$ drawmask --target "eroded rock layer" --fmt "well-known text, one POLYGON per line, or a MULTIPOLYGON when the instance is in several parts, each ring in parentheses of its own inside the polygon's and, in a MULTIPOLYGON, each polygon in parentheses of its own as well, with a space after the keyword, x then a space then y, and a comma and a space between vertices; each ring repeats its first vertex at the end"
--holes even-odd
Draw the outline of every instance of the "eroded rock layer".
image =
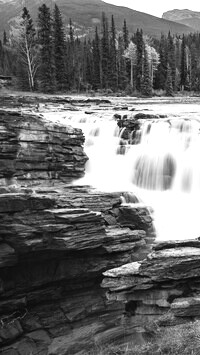
POLYGON ((102 283, 103 287, 108 289, 107 296, 110 301, 118 301, 125 304, 126 318, 125 323, 136 331, 143 332, 144 336, 147 331, 147 325, 151 325, 155 322, 161 326, 168 326, 175 325, 194 320, 199 318, 200 311, 200 242, 197 238, 197 240, 191 240, 167 242, 163 242, 156 244, 153 251, 143 261, 137 262, 129 263, 121 267, 109 270, 104 273, 105 278, 102 283))
POLYGON ((68 182, 83 176, 87 158, 83 150, 84 137, 81 130, 70 127, 66 127, 50 123, 43 118, 35 115, 22 114, 17 111, 10 111, 0 110, 0 185, 10 184, 15 177, 22 185, 23 181, 27 184, 45 182, 47 183, 52 180, 61 180, 68 182))
POLYGON ((121 342, 132 333, 131 329, 124 327, 122 320, 123 305, 106 299, 104 290, 100 287, 103 272, 111 268, 140 260, 147 254, 152 226, 152 221, 147 209, 134 204, 131 209, 121 203, 121 193, 102 193, 87 187, 73 186, 66 183, 83 175, 86 158, 82 146, 84 138, 80 130, 53 124, 46 121, 42 117, 2 110, 0 114, 0 317, 0 351, 5 355, 56 354, 83 354, 96 344, 104 344, 113 340, 121 342), (132 218, 128 217, 130 211, 132 218))
POLYGON ((121 209, 120 194, 102 193, 79 187, 61 187, 56 190, 48 188, 48 192, 41 188, 33 192, 29 190, 12 193, 4 193, 0 195, 0 234, 1 238, 0 251, 0 318, 1 322, 0 331, 0 341, 4 354, 28 354, 33 353, 48 354, 75 354, 92 346, 96 343, 102 343, 118 339, 124 339, 125 330, 121 322, 122 306, 114 301, 107 302, 103 291, 100 287, 103 271, 125 263, 140 260, 143 255, 148 237, 144 230, 120 226, 119 218, 121 209))

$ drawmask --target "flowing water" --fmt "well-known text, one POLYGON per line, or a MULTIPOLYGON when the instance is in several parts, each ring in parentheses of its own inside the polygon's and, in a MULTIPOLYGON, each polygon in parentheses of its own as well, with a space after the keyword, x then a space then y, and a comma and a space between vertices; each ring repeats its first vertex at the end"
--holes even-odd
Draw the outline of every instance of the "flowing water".
MULTIPOLYGON (((144 120, 140 120, 140 129, 136 132, 130 132, 124 140, 125 129, 120 129, 112 115, 101 114, 97 113, 92 115, 83 116, 78 114, 70 117, 70 124, 83 130, 86 138, 85 145, 85 151, 89 158, 86 168, 85 177, 79 183, 91 185, 103 191, 131 191, 143 202, 153 210, 153 216, 158 240, 185 239, 200 237, 200 118, 187 107, 188 113, 180 116, 180 106, 175 106, 178 113, 174 114, 175 107, 170 108, 171 112, 168 118, 144 120), (133 135, 137 138, 133 145, 133 135)), ((199 106, 195 109, 198 113, 199 106)))

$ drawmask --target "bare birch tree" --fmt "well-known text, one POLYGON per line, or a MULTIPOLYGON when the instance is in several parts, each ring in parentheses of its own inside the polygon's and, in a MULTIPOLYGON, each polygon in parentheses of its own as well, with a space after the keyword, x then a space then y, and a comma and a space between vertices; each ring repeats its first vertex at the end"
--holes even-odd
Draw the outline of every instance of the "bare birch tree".
POLYGON ((32 18, 25 6, 23 9, 22 17, 16 20, 16 25, 12 26, 11 33, 11 40, 13 45, 16 49, 19 57, 20 63, 25 69, 28 79, 29 87, 32 92, 35 88, 35 79, 39 64, 39 54, 38 47, 36 39, 36 32, 34 28, 32 18))

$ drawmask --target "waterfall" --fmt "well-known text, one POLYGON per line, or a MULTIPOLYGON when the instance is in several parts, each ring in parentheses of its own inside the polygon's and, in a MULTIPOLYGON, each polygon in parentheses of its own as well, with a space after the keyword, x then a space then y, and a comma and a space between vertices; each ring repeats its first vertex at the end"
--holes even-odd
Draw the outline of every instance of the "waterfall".
POLYGON ((199 207, 200 201, 200 120, 192 118, 181 118, 146 119, 141 120, 137 131, 128 131, 124 128, 119 128, 116 121, 109 115, 95 113, 91 115, 75 115, 71 117, 70 124, 83 130, 85 137, 85 151, 89 158, 87 164, 85 177, 78 183, 91 185, 102 191, 129 191, 136 195, 139 201, 144 203, 153 210, 153 216, 158 240, 186 239, 200 237, 200 229, 199 207))

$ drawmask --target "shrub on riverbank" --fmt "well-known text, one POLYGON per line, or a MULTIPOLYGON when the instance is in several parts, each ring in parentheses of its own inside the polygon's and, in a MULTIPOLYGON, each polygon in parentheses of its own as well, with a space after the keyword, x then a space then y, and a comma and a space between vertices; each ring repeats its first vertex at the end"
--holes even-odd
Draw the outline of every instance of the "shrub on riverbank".
POLYGON ((158 328, 155 335, 154 339, 152 341, 140 346, 135 346, 131 343, 121 346, 116 346, 98 347, 89 353, 89 355, 200 355, 200 320, 193 322, 175 326, 167 328, 158 328))

